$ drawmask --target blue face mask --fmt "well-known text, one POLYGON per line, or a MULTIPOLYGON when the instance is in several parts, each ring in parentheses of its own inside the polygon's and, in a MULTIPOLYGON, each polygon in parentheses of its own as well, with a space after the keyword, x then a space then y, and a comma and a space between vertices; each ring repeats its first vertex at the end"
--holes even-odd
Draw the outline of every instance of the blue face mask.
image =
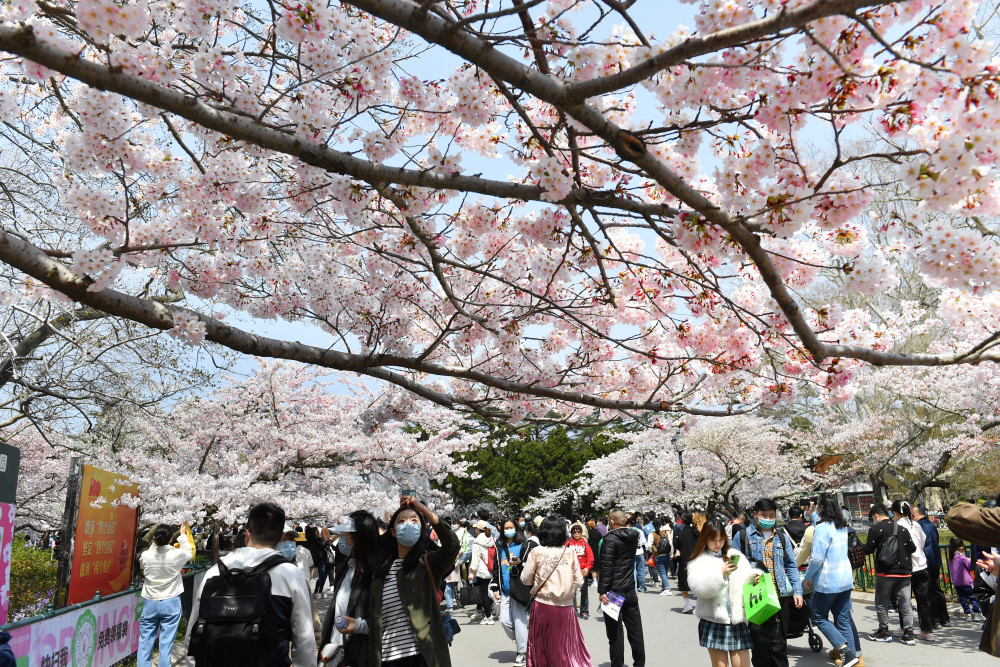
POLYGON ((761 529, 766 530, 770 530, 774 528, 776 522, 775 519, 770 519, 758 518, 758 524, 761 529))
POLYGON ((504 536, 509 539, 511 539, 515 537, 516 533, 517 532, 513 529, 506 529, 504 532, 504 536))
POLYGON ((888 515, 890 519, 894 519, 895 517, 893 512, 891 511, 889 511, 888 515))
POLYGON ((406 522, 407 523, 396 526, 396 539, 402 546, 410 547, 416 544, 420 537, 422 527, 418 524, 406 522))
POLYGON ((348 545, 345 540, 341 538, 338 543, 338 550, 345 556, 350 556, 352 552, 353 545, 348 545))

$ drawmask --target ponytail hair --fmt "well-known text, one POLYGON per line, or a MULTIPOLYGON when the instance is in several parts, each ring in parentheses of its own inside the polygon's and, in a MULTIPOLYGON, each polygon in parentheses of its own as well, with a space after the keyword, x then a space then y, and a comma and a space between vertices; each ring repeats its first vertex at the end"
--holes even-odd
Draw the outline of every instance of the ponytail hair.
POLYGON ((965 546, 963 541, 958 538, 953 537, 949 542, 948 553, 948 559, 950 563, 959 551, 964 551, 965 546))
POLYGON ((902 518, 911 519, 911 512, 912 506, 907 500, 895 500, 892 505, 892 512, 897 515, 897 518, 902 518))
POLYGON ((157 546, 166 546, 169 542, 173 532, 166 525, 158 525, 154 532, 153 543, 157 546))

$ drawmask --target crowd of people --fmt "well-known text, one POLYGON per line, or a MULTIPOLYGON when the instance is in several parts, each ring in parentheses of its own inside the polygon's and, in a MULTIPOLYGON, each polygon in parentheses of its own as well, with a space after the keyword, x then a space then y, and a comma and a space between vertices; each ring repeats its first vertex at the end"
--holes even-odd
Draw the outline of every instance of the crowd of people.
MULTIPOLYGON (((624 667, 627 643, 635 667, 646 665, 646 655, 639 601, 642 593, 680 594, 681 612, 698 617, 698 640, 715 667, 787 667, 787 638, 797 624, 811 622, 831 642, 831 658, 840 667, 863 665, 861 638, 852 614, 853 571, 865 554, 875 554, 877 626, 866 636, 871 641, 911 644, 933 640, 934 629, 951 625, 938 574, 943 566, 949 570, 967 618, 978 622, 995 589, 977 590, 978 574, 996 572, 1000 556, 968 559, 960 539, 950 542, 946 563, 941 563, 937 529, 924 510, 903 501, 871 507, 872 528, 862 544, 833 496, 822 496, 814 506, 788 508, 783 525, 777 503, 761 498, 746 514, 728 517, 681 512, 673 518, 614 510, 602 517, 517 516, 501 518, 486 510, 465 518, 439 517, 412 496, 406 496, 388 521, 358 510, 334 527, 287 526, 282 508, 266 503, 252 508, 245 526, 234 532, 232 547, 206 575, 196 594, 185 640, 191 665, 212 665, 432 667, 451 665, 449 647, 459 626, 450 616, 457 607, 475 608, 474 622, 490 626, 498 621, 516 651, 515 665, 538 667, 592 667, 593 661, 579 624, 590 620, 591 600, 606 632, 612 667, 624 667), (764 620, 749 622, 744 606, 744 586, 764 583, 776 591, 777 611, 764 620), (333 599, 321 620, 315 602, 328 594, 333 599), (889 613, 895 610, 900 626, 891 630, 889 613), (916 629, 910 596, 916 601, 916 629)), ((160 667, 166 667, 180 617, 180 570, 193 552, 182 526, 179 550, 168 545, 172 533, 161 526, 141 560, 146 583, 138 665, 151 665, 154 640, 160 638, 160 667)))

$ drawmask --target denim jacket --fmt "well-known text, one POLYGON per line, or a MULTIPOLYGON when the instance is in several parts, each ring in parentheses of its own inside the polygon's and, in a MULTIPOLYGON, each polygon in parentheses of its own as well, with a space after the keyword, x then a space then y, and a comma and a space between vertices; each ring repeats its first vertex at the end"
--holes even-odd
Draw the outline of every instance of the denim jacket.
MULTIPOLYGON (((773 545, 775 579, 779 596, 784 597, 795 595, 802 596, 802 584, 791 541, 783 530, 775 530, 773 545), (782 569, 785 576, 780 575, 782 569), (788 589, 790 583, 791 590, 788 589)), ((764 543, 764 536, 760 533, 756 524, 751 524, 746 529, 747 538, 750 548, 750 557, 757 561, 763 562, 764 543)), ((742 530, 733 534, 732 547, 737 550, 741 550, 742 530)))

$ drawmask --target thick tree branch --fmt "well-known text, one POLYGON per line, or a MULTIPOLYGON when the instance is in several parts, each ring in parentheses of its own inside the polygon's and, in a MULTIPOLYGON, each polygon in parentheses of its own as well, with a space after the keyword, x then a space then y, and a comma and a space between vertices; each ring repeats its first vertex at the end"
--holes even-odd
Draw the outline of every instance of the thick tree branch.
POLYGON ((206 339, 233 350, 249 355, 287 359, 376 378, 395 384, 442 406, 503 418, 503 413, 484 412, 480 403, 430 388, 408 376, 389 369, 396 368, 413 373, 468 381, 511 394, 520 394, 571 404, 618 411, 672 411, 704 416, 720 416, 747 413, 757 406, 709 409, 683 405, 669 400, 634 401, 613 399, 541 386, 535 383, 511 380, 472 369, 430 363, 424 360, 386 354, 359 355, 256 335, 228 325, 218 320, 193 311, 126 294, 110 289, 94 292, 87 290, 89 283, 38 248, 6 232, 0 232, 0 260, 84 305, 161 330, 173 329, 173 312, 184 312, 196 317, 206 325, 206 339))
POLYGON ((949 450, 942 453, 931 469, 925 476, 921 478, 911 485, 909 498, 916 499, 928 486, 937 486, 944 489, 941 485, 946 483, 937 479, 940 474, 946 469, 952 458, 953 452, 949 450))
MULTIPOLYGON (((0 25, 0 49, 20 56, 73 78, 95 89, 114 92, 174 114, 204 127, 263 148, 292 156, 312 166, 372 183, 384 183, 467 192, 526 201, 542 201, 543 189, 537 186, 491 180, 473 176, 391 167, 361 159, 321 144, 311 143, 282 130, 264 125, 244 116, 215 108, 181 92, 100 64, 88 61, 37 39, 30 25, 17 27, 0 25)), ((609 206, 625 211, 670 216, 678 213, 674 208, 577 189, 558 204, 609 206)))
POLYGON ((693 37, 622 72, 569 85, 564 93, 571 102, 580 102, 586 99, 638 84, 660 72, 697 57, 717 52, 755 40, 774 35, 784 30, 801 27, 810 22, 826 17, 852 13, 865 7, 879 6, 890 3, 870 0, 817 0, 793 11, 781 11, 767 18, 726 29, 701 37, 693 37))
MULTIPOLYGON (((351 4, 437 44, 487 71, 495 79, 501 79, 564 111, 604 140, 625 160, 633 162, 669 192, 712 223, 724 229, 739 245, 756 266, 763 280, 794 332, 817 365, 829 358, 838 357, 855 358, 879 365, 939 366, 961 363, 1000 362, 1000 354, 981 351, 951 355, 920 355, 900 354, 823 342, 809 325, 798 303, 786 286, 757 235, 672 171, 645 149, 645 144, 631 132, 614 124, 595 107, 587 104, 568 104, 566 90, 559 80, 534 72, 530 76, 523 73, 525 67, 471 35, 453 31, 447 21, 418 12, 414 5, 398 0, 348 0, 351 4), (506 78, 512 74, 516 75, 516 81, 506 78)), ((814 18, 851 11, 860 7, 881 4, 856 0, 835 0, 809 5, 810 11, 817 13, 814 18), (837 9, 826 14, 820 5, 837 9)))

